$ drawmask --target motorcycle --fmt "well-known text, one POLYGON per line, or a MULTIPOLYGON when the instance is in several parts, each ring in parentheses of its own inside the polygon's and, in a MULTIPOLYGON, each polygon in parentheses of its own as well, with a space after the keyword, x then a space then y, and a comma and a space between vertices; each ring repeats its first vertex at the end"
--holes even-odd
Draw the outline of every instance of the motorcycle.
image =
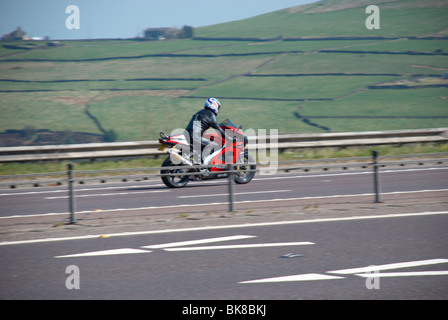
POLYGON ((160 144, 159 151, 166 151, 170 154, 163 163, 161 167, 176 167, 161 170, 162 180, 165 185, 171 188, 180 188, 186 186, 190 180, 206 180, 224 178, 228 177, 228 169, 226 165, 230 164, 234 164, 231 169, 238 171, 233 174, 234 183, 245 184, 251 181, 255 175, 256 166, 255 161, 245 148, 248 142, 248 138, 242 133, 242 126, 237 127, 231 120, 227 119, 218 125, 224 130, 232 134, 233 141, 226 141, 226 138, 214 133, 205 133, 203 137, 218 144, 218 148, 204 159, 203 166, 207 166, 207 168, 202 168, 193 164, 196 154, 190 154, 190 143, 183 134, 167 135, 161 131, 159 142, 160 144), (201 174, 188 175, 193 172, 201 174), (218 143, 221 138, 221 147, 218 143), (181 152, 188 149, 188 152, 181 152))

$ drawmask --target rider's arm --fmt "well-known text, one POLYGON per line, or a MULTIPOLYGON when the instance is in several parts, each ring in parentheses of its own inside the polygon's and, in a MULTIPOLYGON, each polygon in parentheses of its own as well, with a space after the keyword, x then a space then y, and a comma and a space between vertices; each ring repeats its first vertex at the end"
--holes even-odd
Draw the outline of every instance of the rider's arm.
POLYGON ((210 112, 210 116, 208 118, 209 126, 216 130, 222 137, 225 137, 225 131, 218 125, 217 120, 215 115, 210 112))
POLYGON ((226 134, 224 130, 218 125, 217 121, 216 116, 213 115, 210 119, 210 127, 214 128, 221 136, 221 137, 227 141, 231 141, 232 137, 226 136, 226 134))

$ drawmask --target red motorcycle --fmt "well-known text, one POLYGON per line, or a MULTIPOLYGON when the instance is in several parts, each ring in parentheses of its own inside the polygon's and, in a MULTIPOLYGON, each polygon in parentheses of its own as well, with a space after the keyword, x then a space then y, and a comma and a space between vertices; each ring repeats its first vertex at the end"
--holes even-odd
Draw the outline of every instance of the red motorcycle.
POLYGON ((255 161, 245 148, 248 142, 248 138, 242 133, 242 127, 237 127, 231 120, 227 119, 218 125, 225 131, 232 134, 233 142, 228 141, 226 142, 225 138, 215 133, 205 133, 203 137, 218 144, 218 149, 206 157, 203 161, 203 165, 209 167, 205 168, 199 168, 193 164, 194 155, 189 152, 181 152, 185 150, 190 150, 190 145, 184 134, 176 134, 168 136, 161 131, 159 142, 161 145, 158 149, 160 152, 166 150, 171 155, 163 162, 162 167, 175 167, 177 168, 162 169, 160 174, 167 174, 161 177, 164 184, 171 188, 180 188, 186 186, 190 180, 208 180, 228 177, 228 170, 226 165, 231 164, 235 164, 231 170, 239 170, 233 174, 234 181, 239 184, 245 184, 251 181, 255 175, 256 166, 255 161), (194 172, 201 172, 199 174, 190 175, 194 172), (168 174, 177 174, 171 176, 168 174), (221 144, 218 143, 221 139, 221 144))

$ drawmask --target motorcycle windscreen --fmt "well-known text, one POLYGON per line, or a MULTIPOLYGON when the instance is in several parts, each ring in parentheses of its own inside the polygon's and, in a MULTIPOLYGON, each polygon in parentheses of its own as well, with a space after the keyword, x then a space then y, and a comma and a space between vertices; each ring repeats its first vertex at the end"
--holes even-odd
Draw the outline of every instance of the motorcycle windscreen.
POLYGON ((219 124, 223 126, 229 127, 236 128, 234 129, 238 128, 237 125, 235 125, 230 119, 226 119, 221 123, 219 124))

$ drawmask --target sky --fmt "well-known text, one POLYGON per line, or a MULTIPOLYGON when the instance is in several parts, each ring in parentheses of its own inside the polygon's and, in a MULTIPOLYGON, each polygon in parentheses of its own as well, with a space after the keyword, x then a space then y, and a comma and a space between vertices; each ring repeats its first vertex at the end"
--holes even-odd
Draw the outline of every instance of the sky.
POLYGON ((180 28, 185 25, 197 27, 244 19, 269 12, 316 1, 317 0, 0 0, 0 37, 20 27, 30 37, 48 37, 53 40, 72 39, 119 38, 130 38, 143 35, 143 30, 147 28, 166 27, 173 27, 180 28), (79 9, 79 29, 68 29, 65 22, 72 12, 66 13, 66 8, 71 5, 76 5, 79 9))

